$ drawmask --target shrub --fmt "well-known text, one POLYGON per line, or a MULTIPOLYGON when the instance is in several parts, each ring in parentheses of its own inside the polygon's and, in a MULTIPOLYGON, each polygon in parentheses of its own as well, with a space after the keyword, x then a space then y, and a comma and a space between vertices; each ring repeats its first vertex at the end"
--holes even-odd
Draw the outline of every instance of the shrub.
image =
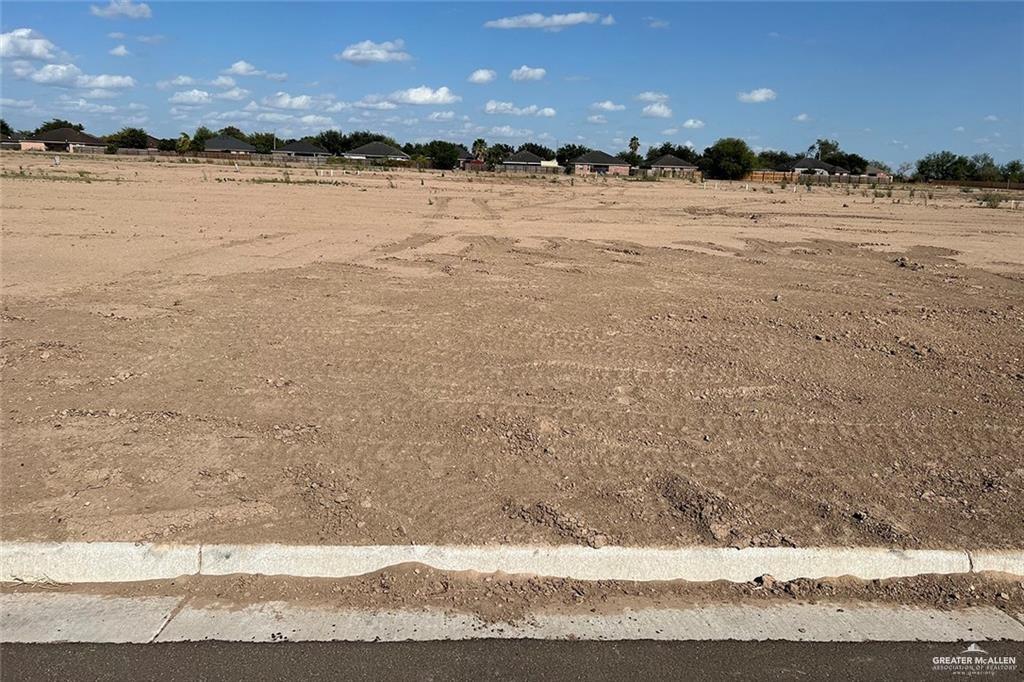
POLYGON ((978 199, 981 204, 989 208, 998 208, 1005 199, 1005 197, 997 193, 988 192, 980 195, 978 199))

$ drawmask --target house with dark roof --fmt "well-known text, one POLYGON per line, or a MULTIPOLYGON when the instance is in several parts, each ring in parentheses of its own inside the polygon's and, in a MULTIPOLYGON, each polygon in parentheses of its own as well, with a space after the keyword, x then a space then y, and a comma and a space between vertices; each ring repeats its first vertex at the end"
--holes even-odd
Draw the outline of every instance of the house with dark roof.
POLYGON ((693 176, 699 173, 698 166, 670 154, 666 154, 651 162, 649 166, 653 174, 657 175, 674 177, 679 176, 693 176))
POLYGON ((20 146, 22 150, 61 152, 84 152, 101 153, 106 150, 106 144, 101 140, 82 131, 72 128, 58 128, 45 131, 27 140, 23 140, 20 146))
POLYGON ((873 165, 868 165, 862 175, 872 179, 887 180, 891 180, 891 173, 883 169, 873 165))
POLYGON ((237 154, 241 155, 255 153, 257 149, 252 145, 229 135, 220 135, 206 141, 204 148, 206 152, 237 154))
POLYGON ((587 153, 569 162, 570 172, 577 175, 597 174, 604 175, 628 175, 630 170, 630 163, 599 150, 595 150, 587 153))
POLYGON ((313 142, 300 140, 289 143, 279 148, 272 150, 272 155, 286 158, 291 157, 318 158, 331 156, 330 152, 313 142))
POLYGON ((346 159, 371 162, 390 161, 409 161, 411 157, 403 151, 385 143, 378 141, 374 141, 351 150, 342 154, 346 159))
POLYGON ((0 149, 15 150, 21 150, 21 141, 6 135, 0 135, 0 149))
POLYGON ((459 145, 458 167, 462 170, 468 170, 481 171, 485 169, 486 165, 482 159, 479 159, 463 146, 459 145))

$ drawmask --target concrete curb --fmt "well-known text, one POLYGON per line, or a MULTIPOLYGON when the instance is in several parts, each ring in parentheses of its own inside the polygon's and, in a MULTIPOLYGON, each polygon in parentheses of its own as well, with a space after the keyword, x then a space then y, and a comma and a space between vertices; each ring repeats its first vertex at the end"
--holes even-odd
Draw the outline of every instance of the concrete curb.
POLYGON ((65 543, 4 542, 0 544, 0 581, 123 582, 173 578, 186 575, 258 574, 334 578, 353 577, 404 563, 417 562, 442 570, 488 573, 498 572, 594 580, 669 580, 746 582, 766 573, 782 580, 850 575, 865 580, 929 574, 965 573, 989 570, 1024 576, 1024 550, 970 553, 962 550, 898 550, 883 548, 752 548, 742 549, 699 547, 669 549, 624 547, 540 546, 420 546, 398 545, 354 546, 227 545, 169 545, 115 542, 65 543))
POLYGON ((13 643, 94 642, 142 643, 208 640, 269 642, 290 641, 410 641, 461 640, 487 638, 514 639, 634 640, 641 639, 670 641, 721 640, 760 641, 975 641, 998 640, 1024 641, 1024 625, 993 607, 974 607, 956 611, 888 605, 805 604, 754 605, 721 604, 672 609, 639 609, 610 614, 533 613, 514 622, 488 622, 472 614, 429 610, 374 611, 272 602, 247 605, 213 604, 198 606, 179 598, 130 598, 83 594, 26 593, 0 595, 0 641, 13 643))

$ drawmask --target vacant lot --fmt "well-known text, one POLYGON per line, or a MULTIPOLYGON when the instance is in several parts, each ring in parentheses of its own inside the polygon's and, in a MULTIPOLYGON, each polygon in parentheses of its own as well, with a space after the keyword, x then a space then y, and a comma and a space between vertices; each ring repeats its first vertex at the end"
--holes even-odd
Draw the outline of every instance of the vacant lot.
POLYGON ((7 539, 99 539, 317 543, 561 543, 1020 547, 1024 532, 1024 210, 983 208, 971 193, 817 189, 810 191, 736 184, 480 178, 461 174, 312 172, 71 157, 52 169, 47 157, 10 153, 2 158, 3 280, 2 382, 3 456, 0 462, 0 537, 7 539))

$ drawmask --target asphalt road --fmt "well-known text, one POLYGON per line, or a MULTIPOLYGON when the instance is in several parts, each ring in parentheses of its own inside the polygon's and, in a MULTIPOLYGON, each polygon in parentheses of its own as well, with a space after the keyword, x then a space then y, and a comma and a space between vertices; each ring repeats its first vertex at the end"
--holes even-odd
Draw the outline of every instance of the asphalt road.
MULTIPOLYGON (((188 680, 192 681, 257 680, 508 680, 748 680, 943 680, 951 674, 932 671, 932 657, 955 655, 965 647, 947 643, 651 642, 647 641, 595 642, 478 640, 457 642, 355 643, 286 643, 267 644, 212 642, 139 645, 85 644, 0 646, 0 679, 5 680, 188 680)), ((1014 656, 1024 665, 1024 644, 1018 643, 988 643, 983 646, 993 655, 1014 656)), ((1015 673, 987 679, 1023 679, 1024 666, 1015 673)))

